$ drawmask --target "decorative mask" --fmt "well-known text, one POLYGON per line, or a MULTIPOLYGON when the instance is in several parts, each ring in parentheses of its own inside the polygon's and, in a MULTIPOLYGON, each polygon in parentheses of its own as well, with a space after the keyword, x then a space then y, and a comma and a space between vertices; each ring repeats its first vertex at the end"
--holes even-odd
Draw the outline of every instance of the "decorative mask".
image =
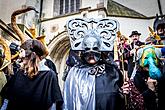
POLYGON ((89 35, 89 31, 94 31, 94 32, 100 40, 100 46, 99 51, 112 51, 113 49, 113 43, 116 36, 116 32, 118 31, 119 25, 117 21, 108 18, 96 19, 84 19, 76 18, 67 21, 67 28, 70 40, 72 50, 77 50, 84 51, 83 45, 83 39, 89 35))
POLYGON ((118 23, 117 21, 106 18, 100 19, 84 19, 74 18, 76 19, 72 19, 67 22, 67 27, 71 45, 72 50, 78 50, 83 52, 83 56, 87 63, 90 64, 96 64, 99 60, 101 57, 101 52, 104 51, 112 51, 113 49, 113 43, 116 36, 116 32, 118 31, 118 23))
POLYGON ((101 56, 101 52, 99 51, 101 43, 100 40, 100 38, 94 30, 90 30, 88 34, 87 32, 87 34, 83 40, 82 44, 82 48, 85 50, 83 54, 85 59, 87 63, 92 64, 98 63, 96 62, 99 60, 101 56))
POLYGON ((144 67, 148 67, 149 74, 152 79, 159 79, 162 75, 160 69, 159 70, 158 66, 160 62, 159 63, 159 59, 161 56, 161 50, 159 48, 155 48, 155 47, 151 45, 148 45, 143 48, 139 49, 137 53, 137 58, 138 56, 140 66, 144 68, 144 67))

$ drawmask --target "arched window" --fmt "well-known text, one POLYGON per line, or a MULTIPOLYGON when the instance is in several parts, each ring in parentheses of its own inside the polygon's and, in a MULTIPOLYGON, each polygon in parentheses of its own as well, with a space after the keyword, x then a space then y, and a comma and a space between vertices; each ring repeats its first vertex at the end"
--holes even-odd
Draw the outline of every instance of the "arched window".
POLYGON ((66 14, 75 12, 79 11, 80 5, 80 0, 54 0, 54 16, 56 16, 66 14))

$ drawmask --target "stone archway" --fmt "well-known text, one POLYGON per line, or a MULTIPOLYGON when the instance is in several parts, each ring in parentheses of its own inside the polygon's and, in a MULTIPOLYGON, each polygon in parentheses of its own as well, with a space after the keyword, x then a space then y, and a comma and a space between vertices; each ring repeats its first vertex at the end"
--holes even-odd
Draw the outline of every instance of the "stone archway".
POLYGON ((69 38, 67 35, 67 33, 68 32, 64 31, 63 32, 57 35, 51 42, 48 46, 49 52, 50 50, 50 56, 55 64, 56 66, 56 67, 58 74, 59 84, 62 91, 63 91, 63 83, 64 83, 62 79, 63 73, 65 69, 66 65, 66 63, 65 63, 67 58, 70 47, 70 43, 69 38))

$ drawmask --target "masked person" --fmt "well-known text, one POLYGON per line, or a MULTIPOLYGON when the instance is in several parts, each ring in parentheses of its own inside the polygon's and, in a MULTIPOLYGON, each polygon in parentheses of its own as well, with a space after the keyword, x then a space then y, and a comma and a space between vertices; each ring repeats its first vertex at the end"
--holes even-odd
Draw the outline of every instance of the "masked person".
MULTIPOLYGON (((144 107, 142 110, 164 110, 164 108, 163 103, 165 98, 163 86, 165 84, 164 81, 164 74, 162 70, 163 66, 163 64, 161 60, 160 59, 162 54, 162 50, 163 49, 154 47, 155 40, 151 37, 148 37, 145 42, 148 44, 142 48, 138 49, 137 54, 137 58, 136 62, 137 66, 136 66, 135 70, 130 79, 132 79, 134 84, 137 89, 137 91, 140 93, 133 97, 136 99, 131 101, 133 102, 131 103, 136 103, 136 106, 133 107, 138 107, 140 101, 136 102, 134 101, 140 99, 141 96, 144 107)), ((126 89, 127 93, 126 91, 127 94, 129 90, 130 94, 133 94, 131 92, 134 91, 129 84, 126 87, 125 85, 124 92, 126 89)), ((135 108, 134 108, 133 110, 140 110, 135 108)), ((130 96, 132 95, 128 95, 130 96)))
MULTIPOLYGON (((161 40, 161 44, 165 45, 165 18, 160 16, 158 18, 158 15, 157 15, 153 25, 154 30, 156 33, 156 34, 160 36, 161 40)), ((159 100, 158 99, 159 106, 158 104, 159 110, 163 110, 165 109, 164 105, 163 101, 164 102, 165 97, 164 93, 165 91, 163 90, 163 86, 165 83, 165 79, 164 74, 163 75, 164 76, 160 79, 158 87, 159 87, 158 93, 159 92, 158 96, 159 100)), ((165 48, 162 48, 161 50, 162 54, 162 58, 164 58, 165 56, 165 48)), ((165 66, 163 66, 163 73, 164 73, 165 73, 165 66)), ((164 64, 164 59, 163 62, 164 64)))
POLYGON ((66 78, 65 84, 64 87, 64 110, 122 110, 122 99, 119 91, 122 84, 122 75, 117 66, 115 66, 113 61, 110 61, 109 57, 108 55, 109 51, 113 49, 113 45, 111 45, 110 41, 112 42, 115 36, 111 35, 112 30, 115 34, 117 27, 117 22, 113 20, 108 19, 94 20, 96 19, 89 20, 81 19, 77 18, 79 19, 72 19, 67 22, 67 26, 70 39, 71 43, 72 50, 74 51, 78 50, 81 51, 80 60, 82 62, 75 65, 70 69, 66 78), (95 23, 98 25, 98 29, 90 29, 90 23, 95 23), (105 27, 99 28, 99 23, 101 27, 102 21, 105 21, 106 24, 105 27), (106 34, 107 34, 107 38, 100 36, 102 32, 106 34), (108 41, 109 38, 113 38, 112 39, 108 41), (78 24, 75 27, 74 24, 78 24), (80 32, 82 34, 77 34, 80 32), (111 24, 111 26, 108 25, 111 24), (76 39, 71 39, 74 38, 76 39))
POLYGON ((60 89, 58 83, 56 74, 50 69, 41 62, 42 59, 45 58, 46 52, 45 48, 40 41, 36 40, 26 40, 21 46, 21 51, 20 55, 22 59, 21 67, 19 69, 10 79, 4 87, 1 93, 2 97, 9 100, 7 107, 8 110, 46 110, 50 109, 53 103, 56 103, 57 110, 63 109, 62 108, 62 103, 63 101, 60 89))
POLYGON ((139 40, 140 38, 141 33, 140 33, 137 31, 132 31, 131 35, 129 36, 132 40, 132 42, 129 46, 128 44, 127 46, 124 50, 124 59, 127 59, 128 63, 128 77, 130 78, 133 71, 133 69, 135 65, 135 61, 136 55, 135 57, 136 53, 136 48, 142 45, 144 45, 144 43, 139 40))

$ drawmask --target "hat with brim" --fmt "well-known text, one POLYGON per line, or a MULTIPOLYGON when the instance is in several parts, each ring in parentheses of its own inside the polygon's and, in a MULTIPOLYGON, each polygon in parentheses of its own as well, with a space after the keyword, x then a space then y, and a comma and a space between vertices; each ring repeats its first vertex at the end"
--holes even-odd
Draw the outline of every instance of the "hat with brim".
POLYGON ((132 31, 131 35, 128 37, 132 37, 134 35, 139 35, 140 36, 142 34, 137 31, 132 31))

